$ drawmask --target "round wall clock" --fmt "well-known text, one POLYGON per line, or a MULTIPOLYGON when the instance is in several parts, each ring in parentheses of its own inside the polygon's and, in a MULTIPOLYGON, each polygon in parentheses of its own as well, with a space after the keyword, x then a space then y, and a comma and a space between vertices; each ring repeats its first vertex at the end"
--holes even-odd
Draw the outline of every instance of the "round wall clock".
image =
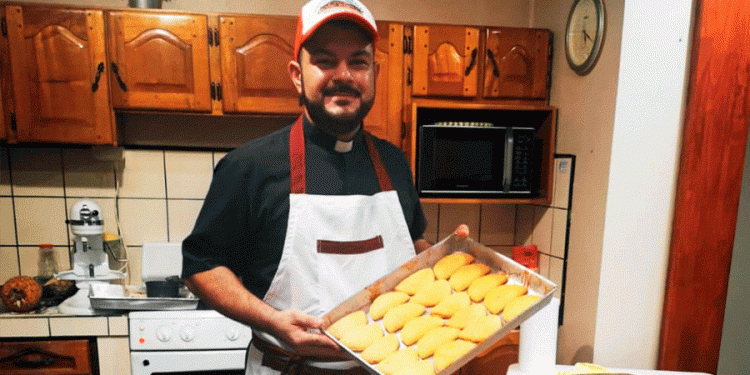
POLYGON ((605 18, 604 0, 574 0, 568 17, 565 35, 565 49, 567 60, 571 68, 579 75, 586 75, 593 69, 599 57, 604 39, 606 25, 605 18))

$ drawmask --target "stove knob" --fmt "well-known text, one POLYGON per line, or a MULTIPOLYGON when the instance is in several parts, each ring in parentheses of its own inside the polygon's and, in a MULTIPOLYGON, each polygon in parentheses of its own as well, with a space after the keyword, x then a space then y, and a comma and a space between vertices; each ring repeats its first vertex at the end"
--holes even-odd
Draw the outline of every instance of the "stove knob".
POLYGON ((160 326, 156 331, 156 336, 159 341, 166 342, 172 339, 172 330, 170 327, 166 326, 160 326))
POLYGON ((229 328, 226 332, 226 338, 230 340, 231 341, 235 341, 240 338, 240 332, 235 328, 229 328))
POLYGON ((188 342, 192 341, 195 337, 195 330, 191 327, 182 327, 180 330, 180 337, 183 341, 188 342))

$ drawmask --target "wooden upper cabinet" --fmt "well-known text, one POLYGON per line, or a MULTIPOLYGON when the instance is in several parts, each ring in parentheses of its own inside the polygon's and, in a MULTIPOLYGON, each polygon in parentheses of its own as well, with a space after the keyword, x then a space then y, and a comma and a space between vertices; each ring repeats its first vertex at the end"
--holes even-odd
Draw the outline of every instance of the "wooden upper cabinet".
POLYGON ((108 13, 110 63, 112 72, 110 76, 113 104, 116 109, 149 109, 206 112, 211 111, 211 90, 210 86, 207 26, 207 16, 201 15, 165 13, 157 12, 113 11, 108 13))
POLYGON ((403 42, 404 28, 402 24, 378 23, 377 24, 380 37, 375 48, 375 58, 379 67, 379 71, 376 82, 376 94, 373 106, 364 120, 364 129, 380 138, 388 141, 400 148, 402 147, 402 116, 401 118, 403 90, 403 42))
POLYGON ((296 29, 296 17, 286 16, 250 15, 246 16, 219 16, 219 29, 221 53, 222 99, 224 112, 233 113, 249 113, 292 114, 303 112, 298 103, 298 94, 289 76, 287 68, 289 61, 293 59, 293 46, 296 29))
POLYGON ((469 27, 445 25, 414 26, 413 37, 413 79, 412 96, 448 97, 476 97, 478 90, 478 63, 481 58, 479 49, 479 29, 475 27, 469 27))
POLYGON ((17 127, 13 141, 97 144, 114 144, 114 116, 110 108, 104 36, 104 19, 102 11, 66 9, 41 6, 8 6, 6 13, 16 123, 17 127))
POLYGON ((487 98, 530 99, 547 99, 549 90, 549 83, 551 31, 542 29, 516 28, 487 28, 486 33, 486 45, 485 52, 483 97, 487 98))
MULTIPOLYGON (((0 140, 7 140, 12 125, 11 122, 12 103, 11 98, 11 87, 10 58, 8 44, 7 31, 0 33, 0 140)), ((5 20, 5 7, 0 6, 0 20, 5 20)))

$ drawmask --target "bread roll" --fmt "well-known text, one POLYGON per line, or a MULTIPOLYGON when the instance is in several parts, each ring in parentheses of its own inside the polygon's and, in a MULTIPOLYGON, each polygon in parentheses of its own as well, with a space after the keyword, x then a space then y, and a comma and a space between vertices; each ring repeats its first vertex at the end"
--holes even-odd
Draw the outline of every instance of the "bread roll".
POLYGON ((511 300, 505 307, 503 311, 503 321, 508 322, 510 321, 522 313, 542 298, 536 295, 522 295, 511 300))
POLYGON ((455 293, 446 297, 431 310, 431 315, 436 315, 445 318, 451 318, 455 312, 461 309, 468 307, 471 303, 469 296, 466 292, 458 292, 460 293, 455 293))
POLYGON ((497 286, 507 282, 507 275, 498 273, 493 273, 491 274, 485 275, 473 281, 467 289, 468 294, 472 301, 477 302, 483 301, 488 291, 497 286))
POLYGON ((481 343, 488 337, 502 326, 502 320, 496 315, 487 315, 478 318, 473 321, 469 322, 467 326, 460 332, 458 338, 477 343, 481 343))
POLYGON ((362 326, 367 325, 368 321, 364 311, 358 310, 343 317, 331 325, 325 330, 329 333, 335 338, 339 340, 347 333, 357 326, 362 326))
POLYGON ((457 311, 446 323, 446 325, 452 327, 460 329, 464 329, 468 324, 470 322, 482 317, 486 316, 486 307, 482 304, 474 304, 457 311))
POLYGON ((421 360, 413 364, 399 369, 392 374, 395 375, 435 375, 434 365, 429 361, 421 360))
POLYGON ((475 343, 470 342, 458 339, 460 340, 455 340, 445 343, 435 350, 433 361, 438 372, 448 367, 475 347, 475 343))
POLYGON ((453 290, 458 291, 465 291, 473 281, 488 273, 490 269, 487 265, 479 263, 474 263, 466 265, 460 267, 450 276, 449 283, 453 290))
POLYGON ((399 349, 400 343, 398 337, 393 334, 389 334, 377 339, 361 353, 361 358, 369 363, 373 364, 381 362, 385 357, 399 349))
POLYGON ((407 367, 418 362, 419 360, 418 354, 416 348, 412 347, 406 347, 388 355, 380 362, 375 367, 377 370, 386 375, 393 375, 396 370, 407 367))
POLYGON ((384 316, 387 311, 396 306, 404 303, 409 300, 409 295, 403 292, 395 291, 382 294, 375 298, 369 309, 369 313, 372 320, 380 320, 384 316))
POLYGON ((413 344, 416 342, 432 329, 438 327, 443 326, 445 322, 442 318, 435 316, 426 316, 420 316, 406 323, 400 333, 401 342, 408 346, 413 344))
POLYGON ((370 324, 355 327, 343 336, 340 341, 345 346, 353 351, 360 352, 364 350, 375 342, 376 340, 384 335, 382 328, 379 323, 370 323, 370 324))
POLYGON ((455 252, 445 256, 438 261, 433 267, 434 274, 437 279, 448 279, 452 274, 456 270, 461 266, 469 264, 473 262, 474 258, 471 254, 460 252, 455 252))
POLYGON ((397 306, 389 310, 383 317, 383 325, 389 333, 393 333, 399 330, 408 322, 421 315, 425 312, 425 306, 417 303, 407 302, 407 303, 397 306))
POLYGON ((420 339, 417 341, 417 351, 420 358, 424 359, 432 356, 437 348, 444 343, 454 340, 458 337, 460 330, 450 327, 438 327, 431 330, 420 339))
POLYGON ((442 301, 443 299, 451 294, 451 288, 447 280, 435 280, 435 281, 425 286, 416 293, 410 300, 410 302, 417 303, 427 307, 431 307, 436 305, 442 301))
POLYGON ((435 276, 431 268, 423 268, 413 273, 399 283, 394 290, 406 293, 410 295, 413 295, 420 289, 425 285, 431 283, 435 280, 435 276))
POLYGON ((497 315, 503 310, 506 304, 516 297, 526 294, 527 289, 524 285, 510 284, 505 284, 492 288, 485 297, 484 303, 488 310, 493 314, 497 315))

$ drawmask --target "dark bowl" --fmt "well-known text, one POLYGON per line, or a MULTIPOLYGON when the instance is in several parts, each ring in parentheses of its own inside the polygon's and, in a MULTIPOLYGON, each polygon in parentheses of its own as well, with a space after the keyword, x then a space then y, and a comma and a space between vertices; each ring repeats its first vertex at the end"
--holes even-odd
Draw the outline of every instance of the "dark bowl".
POLYGON ((161 281, 149 281, 145 282, 146 286, 147 297, 164 297, 175 298, 179 297, 179 290, 182 285, 181 279, 169 279, 161 281))

